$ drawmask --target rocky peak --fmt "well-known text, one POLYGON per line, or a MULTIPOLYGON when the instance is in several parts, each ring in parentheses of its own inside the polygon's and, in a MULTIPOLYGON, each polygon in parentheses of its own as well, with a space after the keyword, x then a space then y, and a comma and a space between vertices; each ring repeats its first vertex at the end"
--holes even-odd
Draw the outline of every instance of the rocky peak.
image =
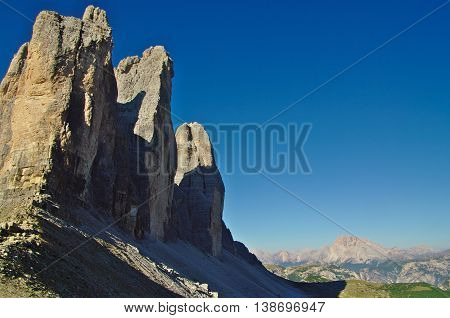
POLYGON ((173 180, 176 168, 176 148, 171 116, 171 82, 173 75, 173 68, 171 59, 165 49, 161 45, 147 49, 140 58, 136 56, 126 58, 120 62, 115 72, 117 81, 118 93, 118 114, 116 162, 118 174, 115 184, 113 214, 119 217, 130 214, 132 206, 139 206, 136 218, 132 216, 123 218, 127 226, 139 238, 147 229, 154 238, 165 239, 168 220, 171 212, 173 185, 173 180), (125 153, 123 149, 130 149, 125 153))
POLYGON ((203 250, 216 256, 221 255, 222 251, 222 218, 225 188, 220 174, 214 162, 213 150, 208 136, 203 126, 197 123, 182 124, 176 131, 177 155, 177 170, 175 179, 174 202, 172 211, 173 225, 177 232, 176 236, 191 243, 203 250))
POLYGON ((1 85, 0 106, 2 110, 0 120, 0 143, 2 147, 0 167, 1 184, 0 189, 0 208, 5 212, 0 215, 13 213, 37 198, 36 194, 49 196, 60 205, 71 205, 76 201, 88 204, 91 184, 91 171, 97 152, 99 142, 104 132, 99 129, 109 117, 115 103, 116 95, 115 82, 111 60, 111 30, 107 24, 105 12, 88 8, 87 12, 92 11, 92 21, 99 21, 99 17, 103 16, 101 29, 97 23, 86 23, 81 19, 61 16, 55 12, 47 11, 41 12, 36 19, 31 40, 19 49, 1 85))
POLYGON ((353 236, 339 236, 341 237, 337 237, 335 241, 333 243, 334 246, 341 246, 350 247, 355 246, 359 244, 364 244, 364 241, 361 239, 357 237, 353 236))
POLYGON ((85 10, 82 19, 85 22, 91 22, 96 24, 100 27, 107 29, 110 33, 110 29, 106 13, 105 11, 92 5, 89 5, 85 10))
POLYGON ((176 137, 178 153, 177 172, 175 178, 175 183, 179 185, 185 174, 194 170, 199 167, 217 169, 215 165, 213 150, 208 135, 203 126, 196 122, 192 123, 188 123, 182 124, 177 130, 176 137))
MULTIPOLYGON (((135 56, 126 58, 121 61, 116 69, 116 74, 118 90, 118 103, 123 104, 129 103, 139 94, 143 95, 141 103, 145 107, 139 107, 137 115, 137 120, 134 127, 134 133, 144 139, 148 142, 152 141, 153 134, 157 129, 162 128, 173 130, 171 122, 171 110, 170 106, 171 90, 171 80, 173 76, 173 68, 172 61, 163 46, 154 46, 144 51, 141 58, 135 56), (167 120, 163 124, 171 125, 168 127, 154 127, 155 123, 158 119, 167 120)), ((162 129, 161 133, 165 133, 162 129)))

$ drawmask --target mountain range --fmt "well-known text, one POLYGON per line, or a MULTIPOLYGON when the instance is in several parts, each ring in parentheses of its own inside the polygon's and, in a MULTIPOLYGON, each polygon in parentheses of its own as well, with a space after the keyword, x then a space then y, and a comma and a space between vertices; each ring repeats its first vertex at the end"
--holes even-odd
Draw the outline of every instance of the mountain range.
POLYGON ((409 283, 424 282, 443 289, 449 289, 449 276, 450 250, 439 251, 427 247, 399 248, 389 248, 365 239, 349 236, 343 236, 336 239, 331 245, 316 250, 303 250, 295 252, 281 251, 274 253, 270 253, 254 250, 253 252, 271 271, 280 276, 298 281, 326 281, 355 279, 383 283, 409 283))
POLYGON ((401 261, 425 259, 436 256, 443 255, 449 251, 438 251, 425 246, 421 246, 409 248, 385 247, 367 239, 350 236, 340 236, 332 244, 318 249, 309 249, 294 251, 288 251, 284 250, 273 253, 266 252, 256 249, 251 251, 264 263, 283 264, 299 264, 308 263, 327 264, 356 263, 356 264, 377 261, 401 261))

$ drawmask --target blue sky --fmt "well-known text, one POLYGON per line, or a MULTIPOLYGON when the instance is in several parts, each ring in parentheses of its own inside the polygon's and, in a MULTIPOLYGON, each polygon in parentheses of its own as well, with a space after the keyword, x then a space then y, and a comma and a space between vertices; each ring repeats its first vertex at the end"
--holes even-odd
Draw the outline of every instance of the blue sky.
MULTIPOLYGON (((312 174, 283 174, 270 177, 324 212, 335 221, 355 234, 389 246, 409 246, 423 244, 443 248, 450 244, 450 4, 423 21, 276 119, 276 123, 283 125, 308 122, 314 125, 304 149, 312 168, 312 174)), ((81 16, 86 6, 91 3, 106 9, 113 29, 115 63, 126 56, 139 54, 150 45, 162 44, 170 52, 175 64, 172 110, 178 118, 205 123, 262 123, 272 116, 425 15, 445 1, 324 1, 230 1, 218 4, 207 1, 45 1, 7 1, 25 16, 32 19, 43 9, 55 10, 65 15, 81 16)), ((251 247, 271 250, 321 246, 330 242, 344 231, 259 175, 246 175, 238 171, 231 175, 224 175, 226 194, 224 217, 235 237, 251 247)), ((4 74, 13 55, 19 46, 30 38, 32 23, 0 2, 1 39, 0 72, 4 74)), ((217 157, 221 155, 224 145, 220 144, 217 149, 217 157)), ((181 123, 174 118, 175 125, 181 123)))

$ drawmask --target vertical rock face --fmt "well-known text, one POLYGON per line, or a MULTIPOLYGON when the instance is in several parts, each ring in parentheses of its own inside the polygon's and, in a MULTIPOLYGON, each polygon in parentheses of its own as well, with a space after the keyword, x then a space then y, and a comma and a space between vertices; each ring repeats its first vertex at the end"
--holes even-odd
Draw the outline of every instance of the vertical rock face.
MULTIPOLYGON (((2 217, 12 213, 32 199, 37 192, 45 193, 61 203, 72 201, 88 202, 89 198, 88 189, 92 186, 91 171, 97 153, 99 140, 106 142, 106 131, 99 130, 107 119, 113 116, 112 110, 116 97, 115 81, 111 61, 111 31, 104 11, 88 6, 82 20, 70 17, 63 17, 53 12, 44 11, 39 14, 34 25, 32 38, 29 43, 22 46, 14 58, 6 75, 0 86, 0 143, 1 147, 0 162, 0 209, 2 217)), ((113 134, 110 128, 108 133, 113 134)))
POLYGON ((174 227, 179 238, 189 242, 216 257, 222 253, 222 218, 225 188, 221 176, 214 161, 213 150, 208 135, 202 126, 198 123, 182 124, 176 131, 176 137, 178 157, 178 164, 175 179, 175 184, 173 210, 174 227))
POLYGON ((173 76, 172 61, 162 46, 156 46, 146 50, 141 57, 129 57, 121 61, 116 70, 116 74, 118 90, 118 107, 117 144, 116 159, 118 174, 114 191, 114 206, 113 213, 118 216, 125 214, 134 209, 129 218, 125 219, 126 226, 138 237, 143 236, 143 231, 148 230, 153 237, 164 240, 171 209, 173 186, 173 180, 176 168, 176 150, 175 139, 172 125, 170 104, 171 94, 171 80, 173 76))

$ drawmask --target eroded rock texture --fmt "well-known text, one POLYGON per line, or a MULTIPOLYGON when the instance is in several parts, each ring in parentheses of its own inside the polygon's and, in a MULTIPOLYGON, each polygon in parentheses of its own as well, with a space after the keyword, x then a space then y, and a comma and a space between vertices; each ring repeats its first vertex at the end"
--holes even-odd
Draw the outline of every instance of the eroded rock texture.
POLYGON ((137 237, 141 237, 146 230, 156 239, 164 239, 171 210, 173 187, 173 180, 176 168, 176 150, 175 139, 172 125, 170 104, 171 94, 171 80, 173 76, 172 61, 162 46, 155 46, 146 50, 140 58, 136 56, 127 58, 121 61, 116 70, 116 74, 118 90, 118 108, 117 143, 116 160, 118 174, 114 191, 114 203, 113 214, 118 216, 131 212, 130 218, 126 218, 126 225, 137 237))
POLYGON ((197 123, 187 123, 179 126, 176 132, 177 156, 177 169, 175 177, 175 184, 172 208, 172 216, 168 236, 186 241, 206 252, 215 256, 220 256, 224 250, 240 258, 253 265, 262 265, 243 243, 234 240, 232 235, 222 219, 225 189, 221 176, 214 159, 214 151, 208 135, 203 126, 197 123))
POLYGON ((105 11, 89 6, 82 19, 61 16, 54 12, 44 11, 39 14, 34 25, 32 37, 29 43, 23 45, 15 56, 5 77, 0 85, 0 143, 1 147, 0 166, 0 205, 2 218, 6 218, 19 210, 31 200, 36 198, 36 193, 44 194, 60 204, 76 201, 81 203, 89 201, 89 189, 92 185, 91 170, 97 154, 99 140, 106 142, 106 131, 100 129, 112 115, 111 110, 116 100, 116 90, 111 59, 111 30, 107 21, 105 11))
POLYGON ((178 164, 175 179, 176 186, 174 192, 173 215, 178 238, 189 242, 203 250, 216 256, 220 255, 222 251, 222 218, 225 188, 221 176, 214 161, 213 150, 208 136, 203 126, 197 123, 182 124, 176 131, 177 153, 178 164))

